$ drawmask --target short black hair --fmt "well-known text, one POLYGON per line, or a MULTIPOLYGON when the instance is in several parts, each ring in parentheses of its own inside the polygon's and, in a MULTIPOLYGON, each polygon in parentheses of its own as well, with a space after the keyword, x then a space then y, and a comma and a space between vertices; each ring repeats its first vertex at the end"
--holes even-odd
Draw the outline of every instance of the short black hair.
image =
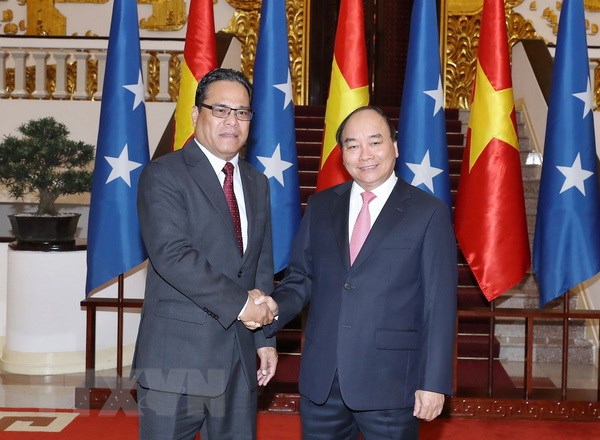
POLYGON ((251 103, 253 89, 251 84, 245 75, 239 71, 233 69, 221 68, 217 68, 205 74, 199 82, 196 90, 195 99, 195 105, 198 106, 203 103, 207 96, 208 90, 211 84, 218 81, 236 82, 244 86, 248 93, 251 103))
POLYGON ((341 136, 347 122, 353 115, 362 111, 368 110, 372 110, 379 114, 387 123, 392 141, 397 141, 397 133, 396 128, 392 122, 385 114, 381 108, 374 106, 367 105, 359 107, 354 110, 342 121, 337 130, 335 136, 337 144, 341 147, 342 145, 342 141, 341 136))

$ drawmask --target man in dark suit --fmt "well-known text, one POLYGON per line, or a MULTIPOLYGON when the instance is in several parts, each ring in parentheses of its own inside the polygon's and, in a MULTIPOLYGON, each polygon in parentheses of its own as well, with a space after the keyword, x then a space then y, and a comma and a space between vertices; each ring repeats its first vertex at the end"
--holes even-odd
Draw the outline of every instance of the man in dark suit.
POLYGON ((273 287, 273 264, 268 181, 265 177, 239 158, 239 152, 246 141, 253 112, 250 107, 252 90, 248 80, 239 72, 228 69, 215 69, 199 82, 191 115, 196 135, 181 149, 153 161, 143 170, 139 186, 138 207, 143 238, 149 257, 147 283, 133 367, 138 384, 137 392, 140 417, 140 439, 193 439, 200 428, 203 440, 256 439, 256 387, 267 383, 274 375, 277 362, 275 341, 267 340, 263 332, 254 332, 245 327, 244 321, 252 328, 272 322, 273 314, 265 305, 253 304, 254 287, 269 293, 273 287), (261 365, 257 372, 257 352, 261 365))
POLYGON ((456 245, 449 210, 443 202, 397 178, 393 170, 398 153, 394 127, 377 107, 361 107, 350 114, 338 128, 337 141, 341 148, 344 165, 354 180, 318 193, 310 198, 296 238, 286 276, 270 298, 263 298, 278 315, 278 320, 263 329, 271 336, 310 303, 305 327, 300 374, 302 430, 304 439, 356 440, 359 430, 365 439, 417 440, 419 419, 432 420, 442 412, 445 395, 451 393, 457 282, 456 245))

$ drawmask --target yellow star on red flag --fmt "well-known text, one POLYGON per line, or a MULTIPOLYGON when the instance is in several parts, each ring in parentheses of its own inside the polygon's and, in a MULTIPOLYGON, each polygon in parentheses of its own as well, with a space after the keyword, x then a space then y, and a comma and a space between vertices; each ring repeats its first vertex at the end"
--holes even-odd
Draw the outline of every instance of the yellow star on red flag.
POLYGON ((477 66, 475 93, 471 108, 471 117, 468 125, 471 130, 469 167, 470 171, 483 151, 493 138, 498 139, 512 146, 518 150, 518 136, 511 116, 514 109, 514 101, 512 87, 496 91, 478 61, 477 66))

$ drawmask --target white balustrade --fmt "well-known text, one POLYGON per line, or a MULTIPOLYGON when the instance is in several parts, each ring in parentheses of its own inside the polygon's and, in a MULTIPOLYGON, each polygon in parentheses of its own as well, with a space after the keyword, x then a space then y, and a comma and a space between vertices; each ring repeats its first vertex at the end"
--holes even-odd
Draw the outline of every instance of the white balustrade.
MULTIPOLYGON (((42 38, 8 38, 0 50, 0 98, 25 99, 60 99, 101 100, 106 66, 106 51, 108 43, 107 39, 81 38, 66 39, 42 38), (88 93, 93 86, 90 82, 88 63, 91 59, 97 60, 97 87, 93 94, 88 93), (56 71, 54 90, 49 96, 48 87, 47 68, 54 65, 56 71), (73 91, 69 92, 68 76, 70 62, 75 65, 76 76, 73 91), (27 67, 35 67, 34 78, 29 78, 30 84, 32 80, 34 89, 31 93, 27 91, 28 77, 27 67), (14 86, 12 90, 8 90, 7 69, 13 69, 14 86)), ((141 40, 142 75, 146 86, 145 97, 148 101, 151 97, 148 82, 150 61, 154 55, 158 61, 158 80, 155 101, 172 101, 169 91, 169 67, 172 56, 179 56, 183 48, 183 40, 141 40)))
POLYGON ((96 52, 94 55, 97 61, 97 89, 93 96, 94 100, 100 100, 102 96, 102 92, 104 83, 106 62, 107 55, 106 52, 96 52))
POLYGON ((148 71, 149 61, 152 55, 146 52, 141 53, 141 66, 143 74, 143 80, 145 87, 145 99, 147 102, 150 97, 150 92, 148 86, 148 71))
POLYGON ((70 53, 63 51, 57 51, 52 53, 52 56, 54 60, 56 65, 55 86, 55 90, 53 93, 53 98, 58 99, 63 99, 68 97, 67 88, 67 72, 68 60, 70 57, 70 53))
POLYGON ((76 85, 73 97, 76 99, 87 99, 89 95, 87 91, 87 75, 88 69, 87 62, 89 58, 89 52, 75 52, 73 55, 76 61, 76 85))
POLYGON ((35 69, 35 90, 31 93, 32 97, 37 98, 45 98, 48 94, 46 90, 46 60, 49 58, 50 54, 44 51, 34 51, 29 53, 34 61, 35 69))
POLYGON ((159 79, 159 91, 156 97, 157 101, 167 101, 171 100, 169 93, 169 63, 171 58, 171 54, 167 53, 158 53, 157 58, 159 61, 159 70, 160 74, 159 79))
POLYGON ((4 98, 9 94, 6 90, 5 72, 6 70, 6 58, 8 57, 8 53, 4 50, 0 48, 0 98, 4 98))
POLYGON ((10 53, 14 62, 14 89, 12 93, 12 97, 17 98, 27 97, 26 84, 26 64, 27 52, 23 50, 15 50, 10 53))

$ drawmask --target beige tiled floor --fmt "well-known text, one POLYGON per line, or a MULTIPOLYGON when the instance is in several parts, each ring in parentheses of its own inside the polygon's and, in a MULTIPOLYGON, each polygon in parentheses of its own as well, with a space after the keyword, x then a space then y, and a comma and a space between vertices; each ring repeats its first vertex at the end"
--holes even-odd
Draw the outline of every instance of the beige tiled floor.
MULTIPOLYGON (((83 373, 59 375, 37 376, 10 374, 0 372, 0 407, 11 408, 75 408, 75 388, 83 386, 85 382, 85 377, 83 373)), ((105 370, 97 373, 97 381, 104 379, 111 381, 116 377, 115 370, 105 370)), ((128 377, 130 369, 124 368, 123 376, 128 377)))

